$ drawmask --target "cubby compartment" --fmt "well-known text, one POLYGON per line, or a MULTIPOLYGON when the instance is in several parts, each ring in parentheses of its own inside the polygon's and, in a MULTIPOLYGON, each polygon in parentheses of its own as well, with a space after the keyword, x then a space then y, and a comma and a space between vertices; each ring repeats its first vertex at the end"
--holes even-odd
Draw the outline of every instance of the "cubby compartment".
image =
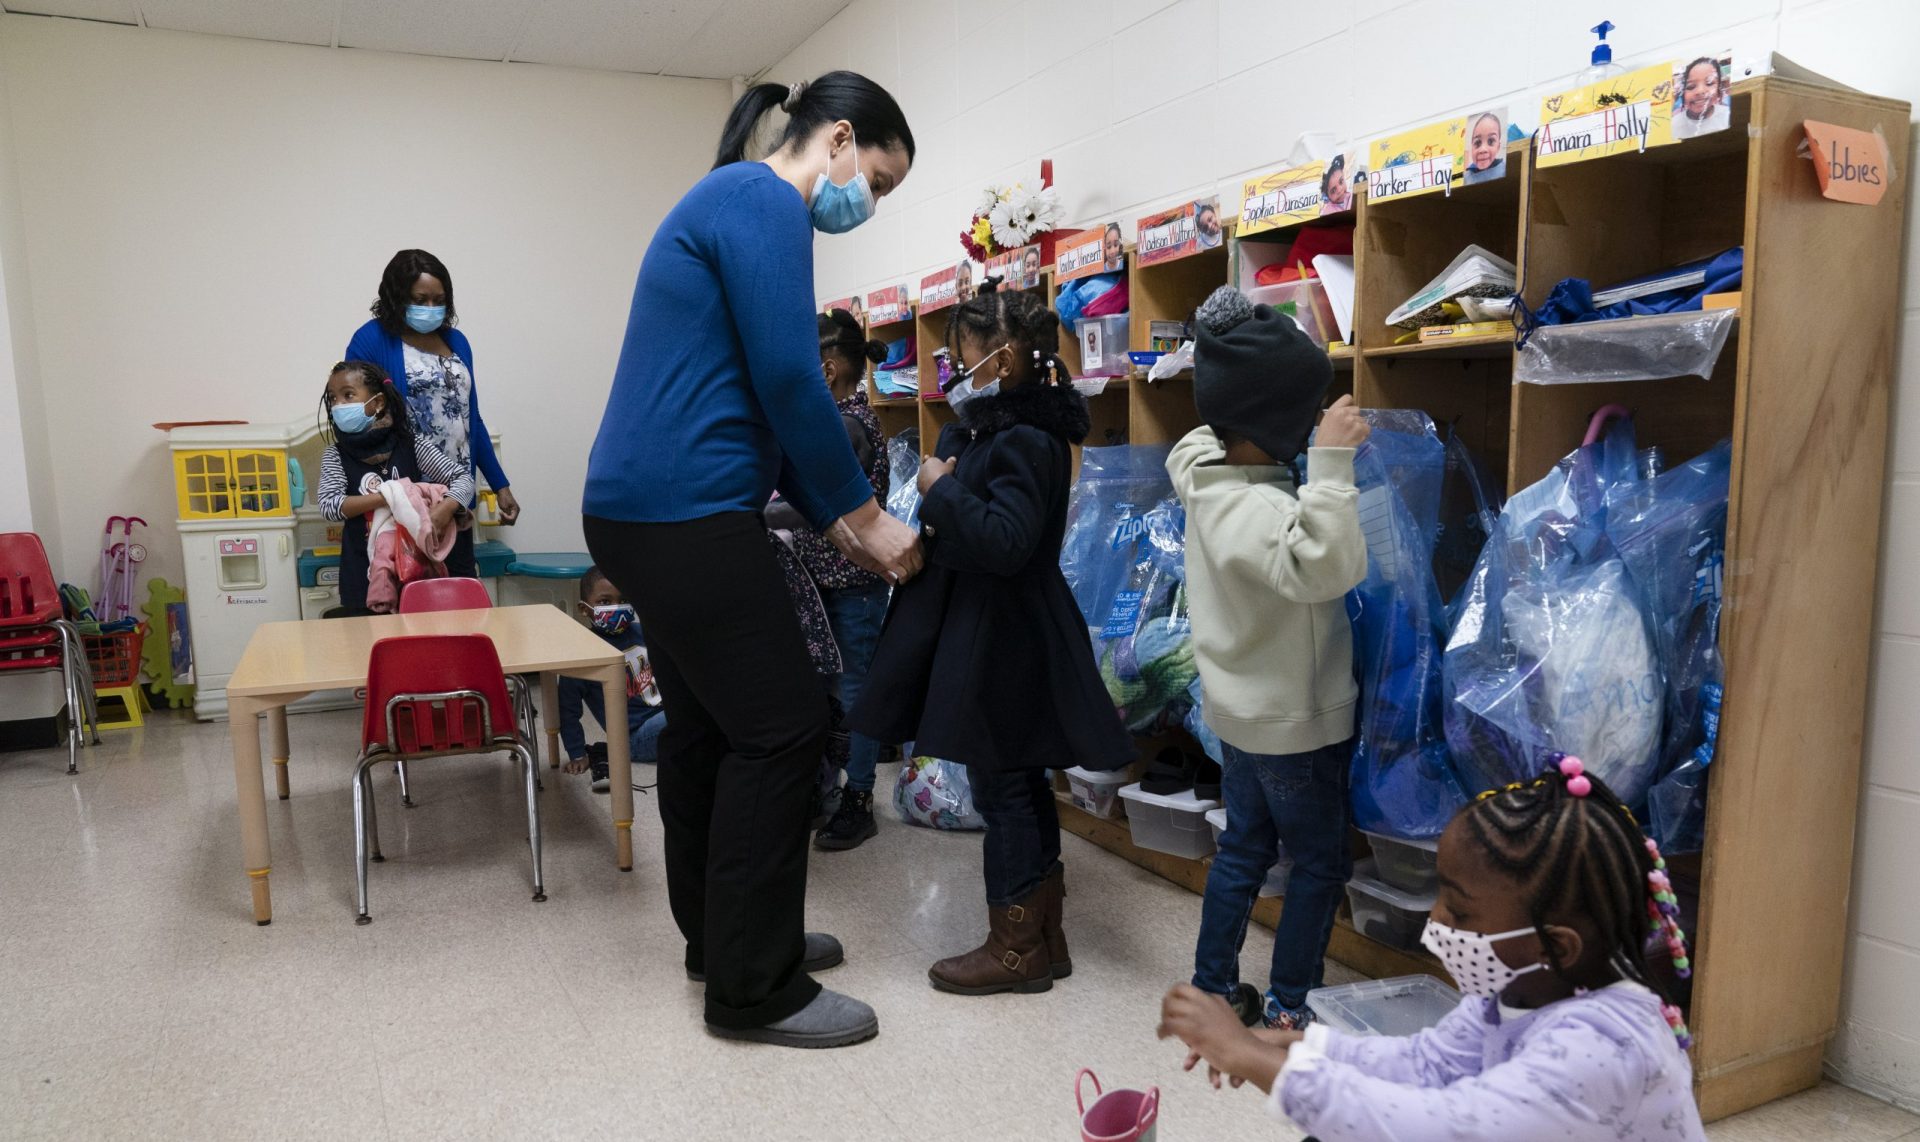
MULTIPOLYGON (((1228 282, 1228 247, 1223 245, 1214 249, 1175 260, 1144 266, 1135 264, 1130 274, 1130 327, 1129 348, 1135 352, 1153 349, 1153 323, 1158 322, 1190 323, 1195 310, 1214 290, 1228 282)), ((1144 376, 1146 369, 1138 369, 1136 374, 1144 376)))
POLYGON ((1443 434, 1450 425, 1493 474, 1508 473, 1513 401, 1511 349, 1494 359, 1476 359, 1430 353, 1363 358, 1355 380, 1355 401, 1361 408, 1414 409, 1426 412, 1443 434))
POLYGON ((1527 428, 1515 437, 1508 476, 1510 489, 1526 487, 1547 474, 1557 462, 1581 444, 1594 413, 1607 405, 1622 405, 1633 414, 1636 442, 1639 448, 1659 447, 1668 467, 1680 464, 1710 449, 1733 433, 1738 353, 1731 341, 1721 356, 1711 378, 1683 377, 1661 380, 1594 384, 1516 385, 1512 389, 1513 419, 1527 428))
POLYGON ((1735 94, 1728 131, 1642 152, 1534 170, 1527 197, 1525 250, 1521 268, 1521 293, 1528 307, 1539 307, 1557 283, 1568 277, 1585 278, 1596 291, 1650 273, 1703 258, 1744 243, 1747 216, 1751 94, 1735 94))
POLYGON ((1449 356, 1474 355, 1510 358, 1507 338, 1471 339, 1473 353, 1464 353, 1465 342, 1394 345, 1406 331, 1387 324, 1388 315, 1442 273, 1467 246, 1475 245, 1518 265, 1523 164, 1517 152, 1510 154, 1507 177, 1442 193, 1362 204, 1355 246, 1359 274, 1354 319, 1354 340, 1364 355, 1449 356))

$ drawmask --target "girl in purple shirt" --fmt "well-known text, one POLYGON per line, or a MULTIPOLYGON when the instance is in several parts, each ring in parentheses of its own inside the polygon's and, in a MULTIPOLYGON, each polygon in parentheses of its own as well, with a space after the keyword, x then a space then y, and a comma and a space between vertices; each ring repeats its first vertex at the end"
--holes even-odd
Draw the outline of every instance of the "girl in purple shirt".
POLYGON ((1405 1038, 1352 1036, 1316 1023, 1303 1032, 1247 1031, 1223 1000, 1183 985, 1166 996, 1160 1033, 1190 1046, 1189 1069, 1204 1059, 1215 1084, 1252 1082, 1269 1093, 1271 1112, 1324 1142, 1413 1142, 1465 1138, 1701 1142, 1706 1138, 1692 1094, 1686 1025, 1647 967, 1647 948, 1656 944, 1682 978, 1690 972, 1676 905, 1660 854, 1619 799, 1574 758, 1559 758, 1542 778, 1485 793, 1450 823, 1439 848, 1440 894, 1423 939, 1468 995, 1432 1029, 1405 1038))

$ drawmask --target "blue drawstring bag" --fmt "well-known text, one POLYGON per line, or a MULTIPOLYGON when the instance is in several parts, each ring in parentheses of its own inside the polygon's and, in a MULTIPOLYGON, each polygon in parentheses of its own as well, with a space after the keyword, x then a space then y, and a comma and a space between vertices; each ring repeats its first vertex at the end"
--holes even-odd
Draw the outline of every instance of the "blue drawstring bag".
POLYGON ((1447 465, 1446 450, 1424 412, 1370 409, 1371 437, 1354 458, 1360 515, 1368 549, 1367 577, 1347 598, 1356 670, 1360 681, 1360 726, 1351 762, 1350 794, 1355 823, 1363 830, 1409 839, 1436 837, 1467 800, 1452 767, 1444 729, 1441 654, 1446 635, 1445 614, 1433 566, 1442 488, 1447 465))
POLYGON ((1655 840, 1669 853, 1699 852, 1703 846, 1706 776, 1716 745, 1724 669, 1717 645, 1732 444, 1725 441, 1692 461, 1647 480, 1613 489, 1607 497, 1607 531, 1647 609, 1655 648, 1664 679, 1665 712, 1660 759, 1661 775, 1648 793, 1647 825, 1655 840))
POLYGON ((1511 497, 1463 592, 1443 661, 1445 731, 1457 770, 1468 794, 1531 778, 1559 751, 1578 756, 1629 805, 1641 805, 1658 769, 1664 689, 1646 614, 1625 564, 1606 535, 1607 491, 1636 480, 1633 431, 1625 410, 1611 405, 1596 416, 1586 442, 1543 479, 1511 497))

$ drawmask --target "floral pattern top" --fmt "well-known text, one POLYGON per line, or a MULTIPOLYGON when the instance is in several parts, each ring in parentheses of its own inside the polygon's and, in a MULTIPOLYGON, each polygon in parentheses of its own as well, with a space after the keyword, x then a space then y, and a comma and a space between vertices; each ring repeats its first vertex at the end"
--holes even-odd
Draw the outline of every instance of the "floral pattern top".
POLYGON ((825 676, 838 675, 842 670, 842 661, 823 602, 795 549, 777 532, 769 530, 767 534, 785 583, 788 589, 807 648, 810 660, 817 674, 825 676))
MULTIPOLYGON (((793 534, 795 549, 807 571, 822 590, 879 587, 885 582, 880 576, 859 567, 847 559, 823 536, 811 530, 796 530, 793 534)), ((858 421, 871 449, 867 475, 876 496, 883 505, 886 501, 890 475, 884 436, 877 416, 869 403, 866 391, 862 390, 837 403, 842 415, 858 421)))
POLYGON ((406 403, 416 434, 429 442, 471 473, 473 468, 469 431, 473 383, 465 363, 456 355, 440 356, 423 351, 410 344, 403 344, 406 403))

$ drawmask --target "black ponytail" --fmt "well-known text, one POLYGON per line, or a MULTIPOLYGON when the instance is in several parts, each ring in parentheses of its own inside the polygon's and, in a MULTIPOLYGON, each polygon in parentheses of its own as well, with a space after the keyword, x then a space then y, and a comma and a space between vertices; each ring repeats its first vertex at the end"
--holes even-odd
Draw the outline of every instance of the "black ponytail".
POLYGON ((843 70, 828 73, 813 81, 787 85, 763 83, 750 87, 728 114, 716 155, 714 169, 749 159, 748 151, 762 117, 778 106, 790 116, 773 151, 801 145, 821 127, 843 120, 849 121, 860 145, 903 150, 910 165, 915 157, 915 142, 900 106, 884 88, 861 74, 843 70))
POLYGON ((881 341, 868 339, 856 318, 847 309, 837 308, 818 316, 818 331, 821 356, 833 355, 857 378, 864 376, 866 361, 876 365, 885 361, 888 355, 888 346, 881 341))

